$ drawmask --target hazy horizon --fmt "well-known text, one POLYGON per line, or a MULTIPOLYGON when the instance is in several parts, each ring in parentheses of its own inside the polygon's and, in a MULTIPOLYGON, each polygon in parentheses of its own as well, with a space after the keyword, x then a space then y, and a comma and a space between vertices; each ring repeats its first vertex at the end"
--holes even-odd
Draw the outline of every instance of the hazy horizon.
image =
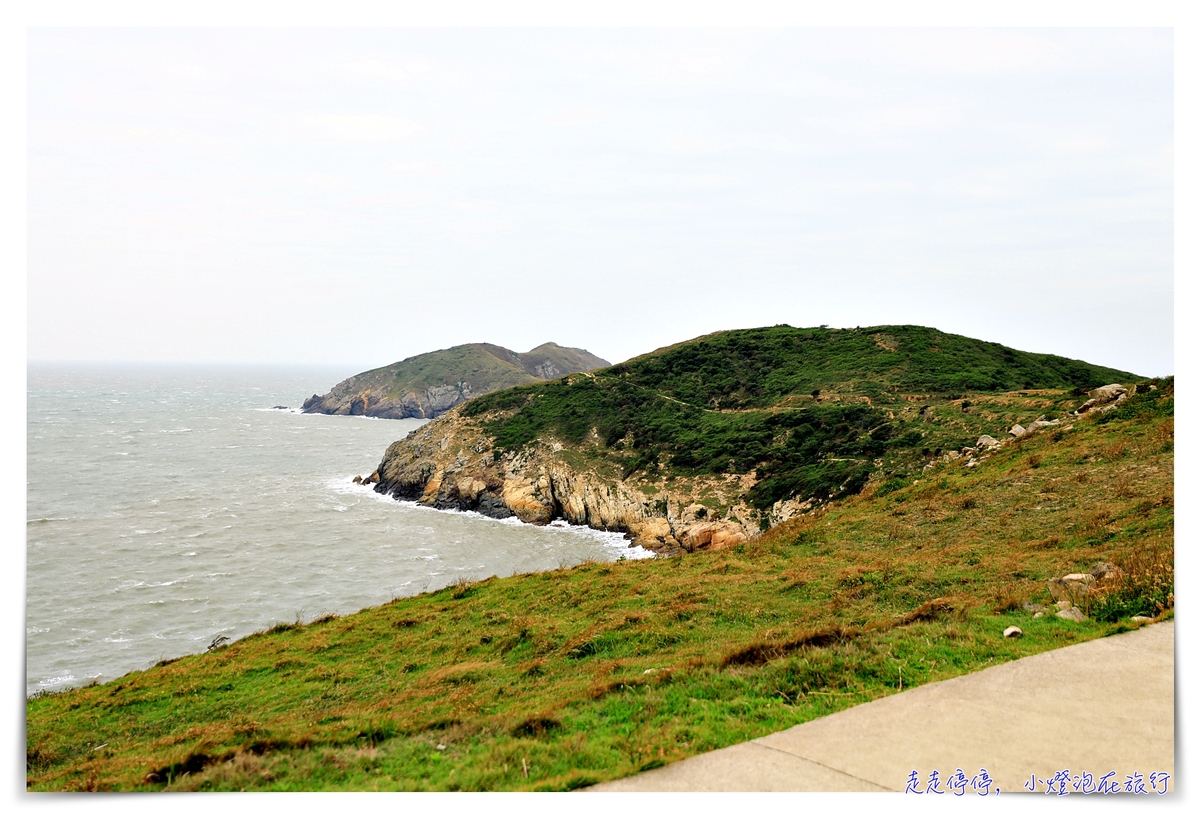
MULTIPOLYGON (((281 361, 176 360, 154 359, 27 359, 27 366, 65 366, 160 367, 197 368, 211 367, 252 368, 285 368, 317 370, 344 371, 347 377, 404 360, 399 358, 387 361, 348 363, 327 362, 281 361)), ((1145 377, 1162 377, 1173 376, 1175 372, 1134 372, 1145 377)), ((620 364, 629 359, 612 360, 601 352, 587 349, 592 354, 609 361, 610 365, 620 364)), ((1023 352, 1060 355, 1052 350, 1022 349, 1023 352)), ((412 357, 431 352, 441 351, 449 347, 430 349, 407 356, 412 357)), ((465 341, 451 346, 460 346, 475 343, 495 343, 491 341, 465 341)), ((1107 362, 1090 360, 1086 363, 1108 366, 1107 362)), ((631 358, 652 352, 657 350, 647 350, 634 354, 631 358)), ((528 350, 518 349, 513 351, 524 353, 530 351, 541 344, 536 344, 528 350)), ((753 329, 749 327, 735 327, 727 329, 753 329)), ((565 347, 574 345, 553 341, 565 347)), ((702 336, 680 340, 685 342, 702 336)), ((848 330, 853 327, 841 327, 848 330)), ((979 339, 991 341, 996 339, 979 339)))

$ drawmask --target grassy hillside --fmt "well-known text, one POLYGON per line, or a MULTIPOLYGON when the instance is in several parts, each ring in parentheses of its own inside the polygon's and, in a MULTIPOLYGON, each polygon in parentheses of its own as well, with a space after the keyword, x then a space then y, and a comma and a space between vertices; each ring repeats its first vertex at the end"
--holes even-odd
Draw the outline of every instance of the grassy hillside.
POLYGON ((562 347, 552 343, 543 344, 527 353, 517 353, 494 344, 474 343, 419 355, 355 376, 347 382, 347 389, 363 385, 377 386, 383 396, 397 398, 410 391, 420 391, 442 385, 468 381, 479 394, 576 372, 607 366, 607 362, 583 350, 562 347), (543 372, 551 371, 550 375, 538 374, 539 366, 543 372))
MULTIPOLYGON (((1170 617, 1173 600, 1173 382, 1165 379, 1105 414, 1096 413, 1010 443, 969 468, 960 459, 829 504, 733 549, 638 562, 621 562, 460 584, 348 616, 270 629, 207 654, 186 657, 101 685, 32 698, 27 705, 27 782, 31 789, 420 789, 453 790, 572 789, 738 742, 917 685, 1128 628, 1134 612, 1170 617), (1034 618, 1022 603, 1047 601, 1046 580, 1087 568, 1100 559, 1123 566, 1124 576, 1083 603, 1092 616, 1080 624, 1050 616, 1034 618), (1026 636, 1008 641, 1000 634, 1008 624, 1019 624, 1026 636)), ((1032 413, 1076 399, 1061 389, 989 396, 997 411, 1032 413)), ((972 417, 956 402, 938 402, 936 411, 972 417)))
POLYGON ((923 327, 893 326, 846 330, 779 327, 721 332, 671 347, 586 375, 494 393, 465 405, 463 415, 484 419, 499 453, 516 450, 547 434, 575 446, 591 442, 587 455, 617 466, 624 480, 639 472, 654 478, 661 470, 681 476, 756 472, 758 481, 747 498, 760 511, 791 497, 824 499, 858 493, 871 475, 900 478, 942 452, 972 445, 982 433, 1003 437, 1011 423, 1033 421, 1028 404, 997 393, 1059 390, 1039 404, 1042 412, 1063 414, 1078 406, 1083 389, 1138 378, 1133 374, 1056 356, 1028 353, 923 327))

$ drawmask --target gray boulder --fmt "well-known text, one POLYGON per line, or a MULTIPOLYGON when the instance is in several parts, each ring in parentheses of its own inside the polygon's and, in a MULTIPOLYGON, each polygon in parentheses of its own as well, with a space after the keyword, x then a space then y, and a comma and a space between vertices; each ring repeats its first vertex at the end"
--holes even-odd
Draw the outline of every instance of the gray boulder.
POLYGON ((1025 431, 1026 435, 1048 426, 1056 426, 1060 424, 1060 420, 1057 419, 1050 421, 1039 419, 1030 424, 1025 431))
POLYGON ((1127 388, 1120 384, 1111 384, 1092 390, 1089 394, 1089 399, 1076 410, 1075 414, 1080 415, 1101 407, 1114 405, 1127 397, 1127 388))
POLYGON ((1063 577, 1050 580, 1047 586, 1053 599, 1057 602, 1068 601, 1074 602, 1086 596, 1095 580, 1092 574, 1070 574, 1063 577))

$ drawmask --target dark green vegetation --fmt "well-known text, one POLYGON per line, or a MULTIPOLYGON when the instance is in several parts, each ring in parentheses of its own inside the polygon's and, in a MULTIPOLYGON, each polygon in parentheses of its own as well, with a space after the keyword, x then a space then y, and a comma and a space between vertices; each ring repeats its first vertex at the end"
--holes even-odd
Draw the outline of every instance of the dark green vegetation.
POLYGON ((780 327, 722 332, 660 350, 608 369, 606 374, 626 377, 690 404, 718 409, 741 409, 774 406, 787 397, 811 395, 812 391, 846 391, 876 399, 895 391, 944 393, 953 398, 967 392, 1083 387, 1133 378, 1131 374, 1053 355, 1022 352, 996 344, 916 326, 886 326, 850 329, 780 327))
MULTIPOLYGON (((104 684, 31 699, 27 705, 27 777, 31 789, 572 789, 738 742, 864 702, 907 688, 1131 627, 1116 611, 1102 612, 1116 624, 1097 621, 1102 604, 1123 605, 1149 594, 1151 613, 1169 617, 1173 586, 1173 382, 1165 379, 1105 415, 1091 415, 1008 444, 970 469, 960 460, 939 465, 915 479, 895 477, 775 528, 741 547, 648 561, 600 564, 458 585, 343 617, 300 626, 282 625, 203 655, 186 657, 104 684), (1098 589, 1089 620, 1078 623, 1026 613, 1023 602, 1048 602, 1045 580, 1087 568, 1100 559, 1120 565, 1129 581, 1098 589), (1000 635, 1008 624, 1019 624, 1026 637, 1008 641, 1000 635)), ((1027 415, 1076 398, 1062 392, 970 397, 973 405, 1020 406, 1027 415)), ((968 417, 957 403, 942 402, 936 410, 968 417)))
MULTIPOLYGON (((893 326, 846 330, 780 327, 722 332, 661 350, 594 373, 498 392, 471 402, 462 410, 466 416, 484 418, 499 451, 515 450, 548 433, 576 445, 594 434, 604 444, 599 456, 617 463, 625 479, 642 469, 653 474, 663 468, 684 475, 757 472, 759 481, 747 498, 760 511, 788 497, 827 499, 857 493, 880 467, 887 476, 905 476, 932 454, 973 444, 981 432, 1000 433, 994 421, 1005 415, 994 400, 990 411, 965 394, 1027 390, 1071 390, 1137 379, 1128 373, 1055 356, 1028 353, 923 327, 893 326), (934 416, 951 400, 968 423, 934 424, 934 416)), ((1062 414, 1075 408, 1082 399, 1062 393, 1043 407, 1062 414)))
POLYGON ((362 414, 385 417, 435 417, 467 398, 522 384, 529 384, 571 373, 607 366, 607 362, 582 349, 568 348, 552 343, 544 344, 526 353, 517 353, 494 344, 474 343, 422 354, 379 368, 358 374, 339 383, 325 396, 314 395, 304 403, 304 412, 334 414, 362 414))

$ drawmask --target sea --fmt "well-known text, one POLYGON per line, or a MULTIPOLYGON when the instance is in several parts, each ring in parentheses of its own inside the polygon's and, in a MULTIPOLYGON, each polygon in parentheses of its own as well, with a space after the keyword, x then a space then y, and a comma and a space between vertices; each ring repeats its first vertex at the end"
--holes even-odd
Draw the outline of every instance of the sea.
POLYGON ((376 469, 387 446, 427 421, 301 414, 299 404, 349 375, 345 369, 212 366, 30 364, 27 371, 26 695, 109 680, 165 659, 200 652, 222 637, 231 641, 279 623, 306 622, 327 614, 345 614, 457 582, 556 569, 585 562, 653 557, 620 535, 557 522, 541 527, 467 513, 440 511, 392 499, 352 482, 376 469))

